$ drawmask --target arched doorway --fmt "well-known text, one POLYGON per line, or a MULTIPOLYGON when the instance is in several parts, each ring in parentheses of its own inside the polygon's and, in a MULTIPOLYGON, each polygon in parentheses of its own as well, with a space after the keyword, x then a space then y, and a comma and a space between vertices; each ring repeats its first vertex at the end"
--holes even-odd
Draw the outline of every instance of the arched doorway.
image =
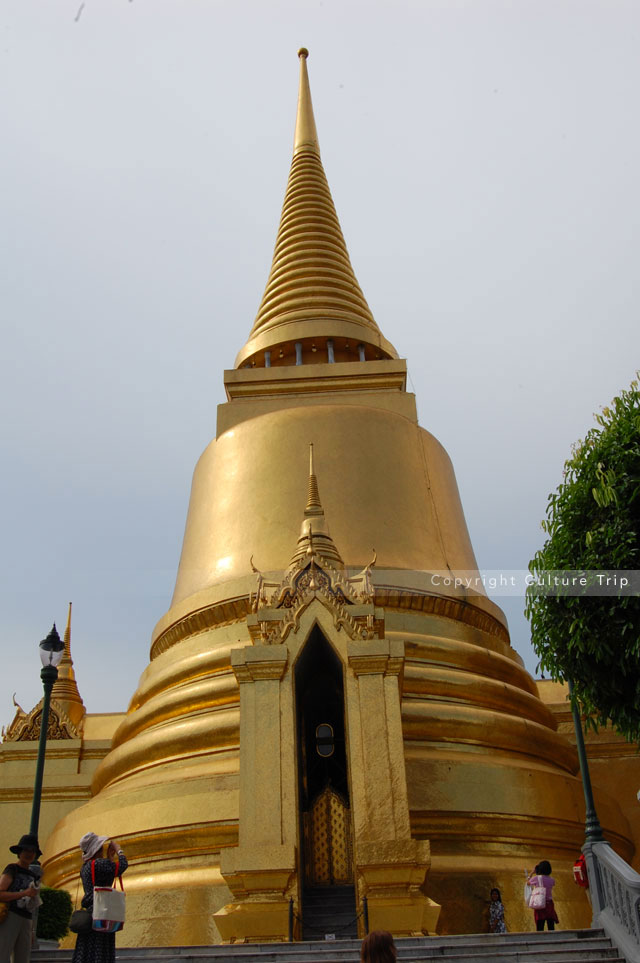
POLYGON ((316 917, 320 920, 322 907, 331 904, 333 916, 336 920, 355 917, 355 899, 353 887, 353 860, 352 827, 345 736, 344 682, 342 664, 317 625, 312 631, 297 662, 295 672, 299 791, 302 849, 303 909, 306 936, 314 936, 311 920, 316 917), (344 903, 344 913, 340 914, 336 901, 344 903))

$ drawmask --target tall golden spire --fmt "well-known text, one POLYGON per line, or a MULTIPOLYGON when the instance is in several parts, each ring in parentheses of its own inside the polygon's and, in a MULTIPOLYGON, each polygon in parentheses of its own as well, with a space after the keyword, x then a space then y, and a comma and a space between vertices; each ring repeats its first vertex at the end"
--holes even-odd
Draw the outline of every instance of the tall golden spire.
POLYGON ((296 565, 305 558, 319 557, 328 560, 334 567, 344 569, 344 563, 336 546, 331 536, 320 499, 317 479, 314 471, 313 450, 313 444, 310 444, 310 459, 307 503, 296 550, 291 560, 290 568, 296 565))
POLYGON ((320 154, 318 138, 313 111, 309 81, 306 63, 309 54, 307 48, 302 48, 297 52, 300 60, 300 76, 298 102, 294 142, 294 156, 298 151, 307 150, 320 154))
POLYGON ((339 360, 363 361, 398 356, 394 348, 381 334, 354 274, 320 157, 306 63, 308 51, 301 47, 299 91, 292 163, 269 278, 248 342, 236 358, 236 367, 248 365, 265 366, 339 360))
POLYGON ((58 667, 58 676, 52 691, 52 696, 68 717, 69 717, 76 726, 84 716, 86 711, 77 686, 71 653, 71 626, 72 604, 70 601, 68 611, 68 617, 64 637, 64 655, 58 667))

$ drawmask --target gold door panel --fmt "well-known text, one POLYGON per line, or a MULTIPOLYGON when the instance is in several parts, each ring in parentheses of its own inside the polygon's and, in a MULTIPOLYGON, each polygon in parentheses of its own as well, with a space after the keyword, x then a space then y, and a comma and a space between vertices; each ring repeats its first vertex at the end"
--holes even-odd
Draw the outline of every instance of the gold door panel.
POLYGON ((305 880, 308 885, 317 886, 346 885, 353 883, 353 871, 350 809, 339 795, 328 786, 314 801, 311 811, 304 814, 305 856, 305 880))

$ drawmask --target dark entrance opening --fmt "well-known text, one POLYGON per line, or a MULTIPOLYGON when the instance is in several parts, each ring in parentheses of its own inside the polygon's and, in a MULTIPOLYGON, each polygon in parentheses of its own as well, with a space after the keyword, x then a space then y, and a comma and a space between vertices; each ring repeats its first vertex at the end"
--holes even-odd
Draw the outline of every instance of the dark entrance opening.
POLYGON ((343 671, 340 661, 317 625, 307 641, 295 668, 297 739, 302 851, 303 905, 303 939, 323 939, 326 933, 333 933, 338 937, 356 936, 351 817, 345 739, 345 717, 343 671))

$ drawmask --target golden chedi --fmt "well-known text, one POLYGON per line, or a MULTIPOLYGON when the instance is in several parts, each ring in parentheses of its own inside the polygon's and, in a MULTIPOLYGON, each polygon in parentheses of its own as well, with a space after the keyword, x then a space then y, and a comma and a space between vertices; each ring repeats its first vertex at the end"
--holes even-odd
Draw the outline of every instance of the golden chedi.
MULTIPOLYGON (((378 328, 354 275, 322 166, 303 51, 293 159, 271 271, 255 323, 232 371, 224 373, 228 402, 219 407, 217 433, 196 466, 173 604, 154 630, 150 662, 93 783, 93 799, 59 822, 45 849, 47 883, 74 888, 78 870, 77 841, 87 829, 117 837, 129 854, 129 917, 121 942, 136 945, 204 944, 221 940, 287 940, 291 899, 297 939, 312 902, 346 892, 354 917, 367 897, 369 925, 399 934, 481 931, 484 901, 493 885, 501 888, 512 930, 531 928, 531 913, 522 903, 523 870, 545 857, 553 864, 559 914, 564 927, 589 924, 585 895, 571 882, 571 866, 583 840, 583 807, 575 753, 556 725, 510 643, 504 615, 483 593, 458 590, 429 574, 477 569, 450 460, 439 442, 417 424, 414 396, 406 392, 406 366, 378 328)), ((599 811, 610 839, 629 857, 626 825, 615 806, 600 798, 599 811)))

